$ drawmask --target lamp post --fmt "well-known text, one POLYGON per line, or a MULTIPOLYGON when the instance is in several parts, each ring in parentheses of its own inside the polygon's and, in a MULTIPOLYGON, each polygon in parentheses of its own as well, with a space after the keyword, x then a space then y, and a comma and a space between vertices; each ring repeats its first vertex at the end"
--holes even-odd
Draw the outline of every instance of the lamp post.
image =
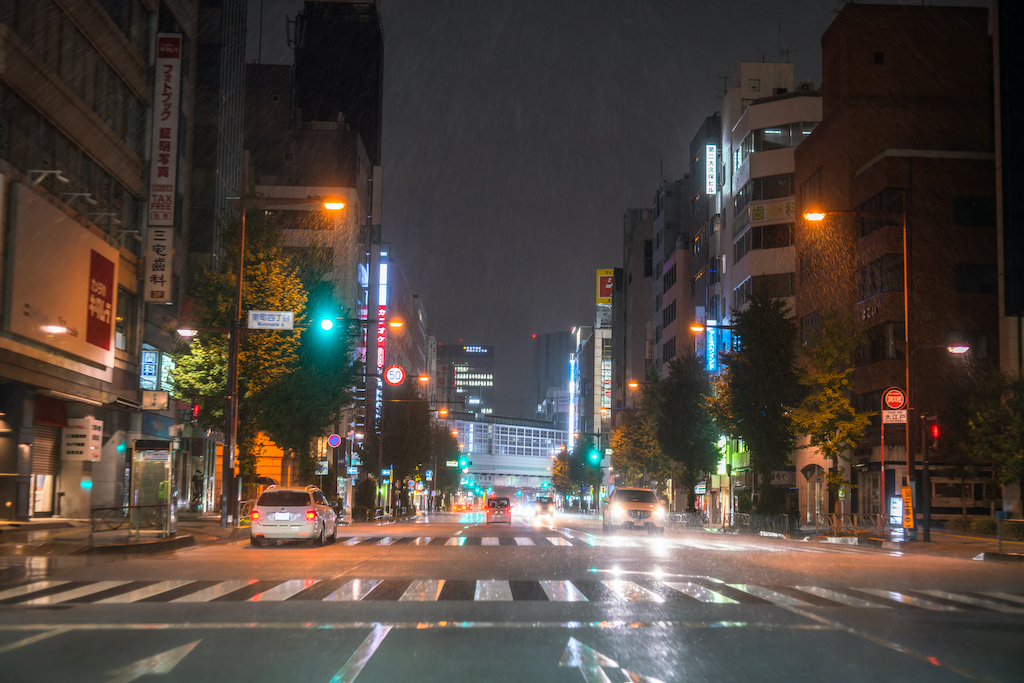
MULTIPOLYGON (((820 222, 830 215, 844 215, 857 217, 897 219, 901 221, 903 252, 903 292, 905 376, 905 387, 907 415, 905 441, 907 476, 908 484, 913 491, 916 465, 912 447, 912 401, 917 395, 911 391, 912 355, 910 343, 911 336, 910 309, 910 285, 911 281, 910 268, 912 262, 909 250, 908 227, 908 204, 910 197, 909 188, 902 188, 902 211, 892 211, 826 210, 817 208, 804 212, 803 218, 810 222, 820 222)), ((880 496, 884 498, 884 468, 883 468, 880 496)), ((915 531, 911 514, 912 523, 911 534, 915 531)), ((883 502, 883 514, 885 514, 883 502)))
POLYGON ((239 405, 238 388, 238 370, 240 339, 244 326, 241 318, 244 262, 246 210, 250 206, 259 204, 269 208, 285 206, 307 206, 321 204, 328 210, 341 210, 345 204, 338 199, 319 196, 303 198, 249 198, 248 190, 249 152, 245 151, 243 155, 242 172, 240 180, 239 197, 229 199, 235 206, 239 213, 235 291, 229 331, 229 340, 226 397, 226 431, 222 461, 221 526, 227 526, 235 521, 238 504, 238 493, 234 484, 234 454, 236 449, 239 405))

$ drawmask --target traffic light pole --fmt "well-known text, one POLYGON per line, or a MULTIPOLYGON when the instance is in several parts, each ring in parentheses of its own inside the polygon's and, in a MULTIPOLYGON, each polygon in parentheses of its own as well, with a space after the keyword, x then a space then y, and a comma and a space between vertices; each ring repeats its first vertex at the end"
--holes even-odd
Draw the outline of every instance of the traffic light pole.
POLYGON ((926 413, 921 415, 922 431, 922 525, 922 542, 930 542, 931 485, 930 486, 929 453, 930 448, 929 417, 926 413))

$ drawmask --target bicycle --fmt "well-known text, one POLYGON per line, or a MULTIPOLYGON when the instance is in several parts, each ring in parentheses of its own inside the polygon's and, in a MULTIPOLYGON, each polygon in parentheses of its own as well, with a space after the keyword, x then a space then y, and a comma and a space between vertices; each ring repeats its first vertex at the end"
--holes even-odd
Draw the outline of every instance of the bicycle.
POLYGON ((122 527, 128 520, 121 508, 108 508, 95 512, 95 519, 98 527, 105 527, 106 530, 116 530, 122 527))

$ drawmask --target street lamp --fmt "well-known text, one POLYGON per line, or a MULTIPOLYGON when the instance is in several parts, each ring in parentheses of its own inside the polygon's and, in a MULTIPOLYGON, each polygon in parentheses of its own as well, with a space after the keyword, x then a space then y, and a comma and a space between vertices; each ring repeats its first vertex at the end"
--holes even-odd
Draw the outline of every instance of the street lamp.
POLYGON ((388 322, 390 327, 394 329, 398 329, 402 328, 404 323, 400 320, 394 319, 388 322))
MULTIPOLYGON (((908 485, 913 487, 916 466, 911 445, 911 430, 912 396, 917 397, 911 391, 910 381, 912 364, 911 360, 909 302, 910 270, 911 260, 908 248, 908 227, 907 222, 909 194, 908 188, 902 188, 902 211, 875 211, 841 210, 835 211, 816 208, 809 210, 802 215, 805 220, 811 222, 820 222, 830 215, 843 215, 859 217, 897 219, 901 221, 903 250, 903 294, 905 353, 905 390, 907 413, 905 444, 908 485)), ((884 499, 884 487, 880 494, 884 499)), ((884 485, 884 467, 882 479, 884 485)), ((913 525, 913 511, 911 517, 913 525)))

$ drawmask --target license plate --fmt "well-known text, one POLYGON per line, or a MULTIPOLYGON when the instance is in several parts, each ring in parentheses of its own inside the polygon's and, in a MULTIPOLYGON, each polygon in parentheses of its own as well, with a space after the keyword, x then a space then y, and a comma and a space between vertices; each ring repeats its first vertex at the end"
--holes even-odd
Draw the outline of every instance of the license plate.
POLYGON ((290 513, 284 512, 279 512, 274 514, 274 521, 288 521, 290 518, 290 513))

